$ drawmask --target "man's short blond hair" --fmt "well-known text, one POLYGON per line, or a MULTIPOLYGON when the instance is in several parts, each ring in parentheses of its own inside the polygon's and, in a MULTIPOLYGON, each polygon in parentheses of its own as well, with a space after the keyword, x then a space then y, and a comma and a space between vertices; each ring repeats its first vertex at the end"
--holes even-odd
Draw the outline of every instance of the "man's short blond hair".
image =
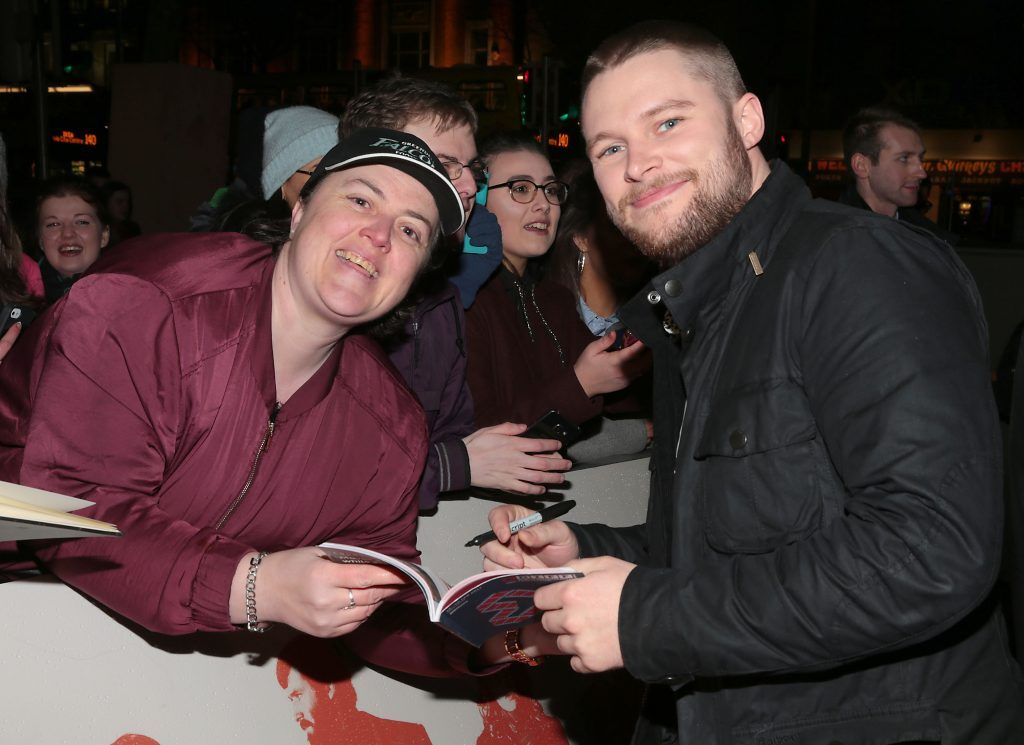
POLYGON ((710 83, 728 110, 747 90, 734 60, 727 47, 716 37, 701 27, 680 22, 656 20, 638 23, 606 39, 589 57, 584 68, 581 81, 582 98, 595 77, 604 71, 617 67, 632 58, 642 54, 669 49, 677 50, 686 58, 691 71, 697 77, 710 83))

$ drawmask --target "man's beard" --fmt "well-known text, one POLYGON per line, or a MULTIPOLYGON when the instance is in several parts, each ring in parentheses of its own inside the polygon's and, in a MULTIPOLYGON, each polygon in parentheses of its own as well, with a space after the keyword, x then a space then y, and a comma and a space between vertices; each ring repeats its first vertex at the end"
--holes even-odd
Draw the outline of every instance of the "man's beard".
MULTIPOLYGON (((666 176, 653 183, 638 185, 629 191, 609 213, 616 226, 642 253, 666 267, 676 264, 713 239, 740 211, 751 196, 752 170, 745 147, 736 129, 728 122, 722 155, 710 162, 700 171, 689 169, 666 176), (695 190, 688 206, 674 219, 666 214, 664 222, 648 230, 626 223, 624 216, 629 205, 648 191, 686 179, 695 190)), ((653 208, 651 217, 657 219, 657 208, 653 208)))

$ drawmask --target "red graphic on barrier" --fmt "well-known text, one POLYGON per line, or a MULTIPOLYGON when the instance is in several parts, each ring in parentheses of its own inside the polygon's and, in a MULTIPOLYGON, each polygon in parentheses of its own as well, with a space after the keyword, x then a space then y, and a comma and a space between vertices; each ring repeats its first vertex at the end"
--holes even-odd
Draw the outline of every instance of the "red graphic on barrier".
POLYGON ((501 590, 494 592, 478 605, 477 609, 483 613, 493 614, 490 619, 492 626, 497 627, 528 622, 535 613, 533 602, 534 589, 519 589, 515 590, 501 590))
POLYGON ((124 734, 112 743, 112 745, 160 745, 159 742, 145 735, 133 734, 124 734))
MULTIPOLYGON (((286 691, 293 704, 296 721, 306 734, 308 745, 434 745, 422 724, 381 718, 357 709, 357 694, 351 680, 350 664, 322 641, 306 637, 290 643, 278 661, 276 669, 278 684, 286 691)), ((514 691, 488 700, 475 702, 484 726, 474 745, 569 745, 559 720, 546 714, 538 701, 514 691)), ((490 698, 496 694, 488 691, 488 683, 481 680, 481 697, 490 698)), ((160 745, 156 743, 121 743, 118 745, 160 745)))
POLYGON ((483 731, 476 741, 476 745, 568 745, 568 741, 558 720, 546 714, 538 701, 511 691, 500 699, 477 704, 483 719, 484 727, 483 731))
MULTIPOLYGON (((282 660, 277 661, 277 679, 282 688, 286 690, 294 708, 296 721, 305 733, 310 745, 369 745, 397 743, 412 745, 432 745, 425 729, 419 724, 385 719, 357 710, 357 695, 350 678, 351 671, 343 669, 342 662, 331 649, 318 649, 319 661, 310 665, 304 664, 315 657, 301 656, 304 669, 310 670, 310 675, 282 660), (325 670, 323 662, 325 654, 333 657, 338 669, 325 670)), ((293 653, 297 651, 294 643, 289 649, 293 653)))

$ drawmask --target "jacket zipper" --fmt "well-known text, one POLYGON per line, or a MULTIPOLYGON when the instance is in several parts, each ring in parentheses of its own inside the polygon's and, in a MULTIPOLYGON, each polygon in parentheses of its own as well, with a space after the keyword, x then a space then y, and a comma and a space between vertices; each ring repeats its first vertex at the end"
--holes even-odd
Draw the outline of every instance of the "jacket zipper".
POLYGON ((268 449, 274 432, 276 417, 281 407, 281 403, 276 403, 270 413, 267 426, 256 452, 247 478, 242 488, 215 526, 215 530, 219 531, 226 521, 233 513, 244 499, 255 478, 262 454, 268 449))

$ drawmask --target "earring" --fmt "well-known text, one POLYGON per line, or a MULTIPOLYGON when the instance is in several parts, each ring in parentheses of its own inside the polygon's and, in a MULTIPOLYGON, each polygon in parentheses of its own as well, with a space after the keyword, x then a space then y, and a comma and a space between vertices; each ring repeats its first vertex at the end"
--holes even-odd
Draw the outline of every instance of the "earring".
POLYGON ((586 260, 586 254, 581 251, 578 254, 577 263, 576 261, 578 275, 582 275, 585 266, 586 260))

